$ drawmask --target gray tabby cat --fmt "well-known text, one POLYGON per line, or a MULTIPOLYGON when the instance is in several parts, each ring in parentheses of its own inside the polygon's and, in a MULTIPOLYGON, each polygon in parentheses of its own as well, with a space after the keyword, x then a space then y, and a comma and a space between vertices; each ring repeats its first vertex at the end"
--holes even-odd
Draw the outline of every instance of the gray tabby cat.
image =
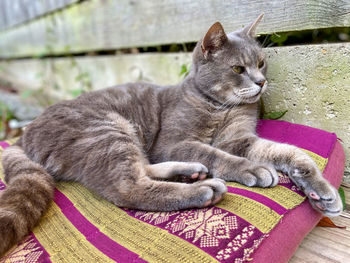
POLYGON ((44 113, 28 126, 23 135, 15 145, 6 149, 3 153, 2 161, 8 186, 0 195, 0 255, 21 239, 37 224, 53 198, 54 180, 77 181, 117 206, 152 211, 167 211, 210 206, 220 201, 227 190, 224 181, 234 181, 248 186, 273 187, 279 182, 276 170, 284 171, 306 193, 313 207, 326 215, 335 216, 341 212, 342 204, 336 189, 325 180, 311 158, 296 147, 259 138, 255 132, 257 120, 257 103, 267 87, 265 58, 261 48, 254 38, 255 29, 261 17, 246 28, 226 35, 220 23, 215 23, 197 45, 193 53, 193 63, 191 71, 182 83, 176 86, 162 87, 150 84, 128 84, 85 94, 74 100, 62 102, 48 108, 44 113), (178 174, 193 179, 192 183, 180 182, 178 174))

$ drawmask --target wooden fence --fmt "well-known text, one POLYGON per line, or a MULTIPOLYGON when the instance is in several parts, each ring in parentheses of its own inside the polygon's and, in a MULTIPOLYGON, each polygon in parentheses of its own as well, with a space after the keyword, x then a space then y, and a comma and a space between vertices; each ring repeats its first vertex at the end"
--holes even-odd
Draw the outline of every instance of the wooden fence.
MULTIPOLYGON (((133 0, 94 0, 88 1, 66 0, 2 0, 0 6, 0 79, 8 81, 19 89, 48 91, 54 98, 62 99, 74 96, 82 89, 97 89, 125 82, 142 80, 163 84, 175 84, 181 80, 180 71, 182 67, 191 65, 191 53, 149 53, 95 56, 98 51, 115 51, 123 48, 144 47, 197 41, 215 21, 220 21, 228 32, 238 29, 255 19, 262 11, 266 14, 258 30, 258 34, 272 34, 282 32, 325 28, 350 27, 350 0, 291 0, 287 1, 275 0, 228 1, 172 0, 139 1, 133 0)), ((283 119, 335 132, 343 140, 346 153, 350 158, 350 43, 309 45, 266 48, 269 66, 268 74, 270 90, 265 97, 267 111, 289 109, 283 119)), ((347 165, 347 173, 350 173, 350 161, 347 165)), ((346 176, 345 181, 350 182, 350 176, 346 176)))

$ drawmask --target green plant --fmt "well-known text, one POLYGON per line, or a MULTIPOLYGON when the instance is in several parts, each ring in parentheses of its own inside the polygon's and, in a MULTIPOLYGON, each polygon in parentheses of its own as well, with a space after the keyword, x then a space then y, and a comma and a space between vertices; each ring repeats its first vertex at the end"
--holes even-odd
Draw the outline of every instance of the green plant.
POLYGON ((260 98, 260 113, 259 118, 261 119, 265 119, 276 120, 282 118, 288 111, 289 110, 280 111, 276 111, 266 112, 264 103, 263 98, 260 98))
POLYGON ((338 191, 342 201, 343 205, 343 210, 347 209, 346 208, 346 203, 344 189, 341 187, 339 187, 338 191))
POLYGON ((180 71, 179 76, 184 78, 189 74, 190 70, 190 65, 182 64, 181 67, 180 71))

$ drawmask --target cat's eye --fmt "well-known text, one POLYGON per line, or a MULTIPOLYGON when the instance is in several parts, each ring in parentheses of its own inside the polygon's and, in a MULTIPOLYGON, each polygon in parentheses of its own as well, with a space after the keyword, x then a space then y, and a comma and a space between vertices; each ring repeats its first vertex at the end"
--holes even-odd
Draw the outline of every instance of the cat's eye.
POLYGON ((265 65, 264 60, 261 60, 258 64, 258 68, 261 68, 265 65))
POLYGON ((242 74, 245 70, 246 69, 242 66, 233 66, 232 69, 235 73, 240 74, 242 74))

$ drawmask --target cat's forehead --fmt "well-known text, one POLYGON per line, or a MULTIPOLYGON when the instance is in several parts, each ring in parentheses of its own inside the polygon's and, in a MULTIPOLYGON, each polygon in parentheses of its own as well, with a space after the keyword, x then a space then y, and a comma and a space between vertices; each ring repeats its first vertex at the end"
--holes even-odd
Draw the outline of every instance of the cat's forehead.
POLYGON ((227 35, 229 41, 228 42, 229 44, 228 49, 231 59, 235 61, 238 61, 245 64, 255 63, 258 60, 264 59, 264 55, 261 48, 257 42, 253 39, 246 37, 239 32, 233 32, 227 35))

